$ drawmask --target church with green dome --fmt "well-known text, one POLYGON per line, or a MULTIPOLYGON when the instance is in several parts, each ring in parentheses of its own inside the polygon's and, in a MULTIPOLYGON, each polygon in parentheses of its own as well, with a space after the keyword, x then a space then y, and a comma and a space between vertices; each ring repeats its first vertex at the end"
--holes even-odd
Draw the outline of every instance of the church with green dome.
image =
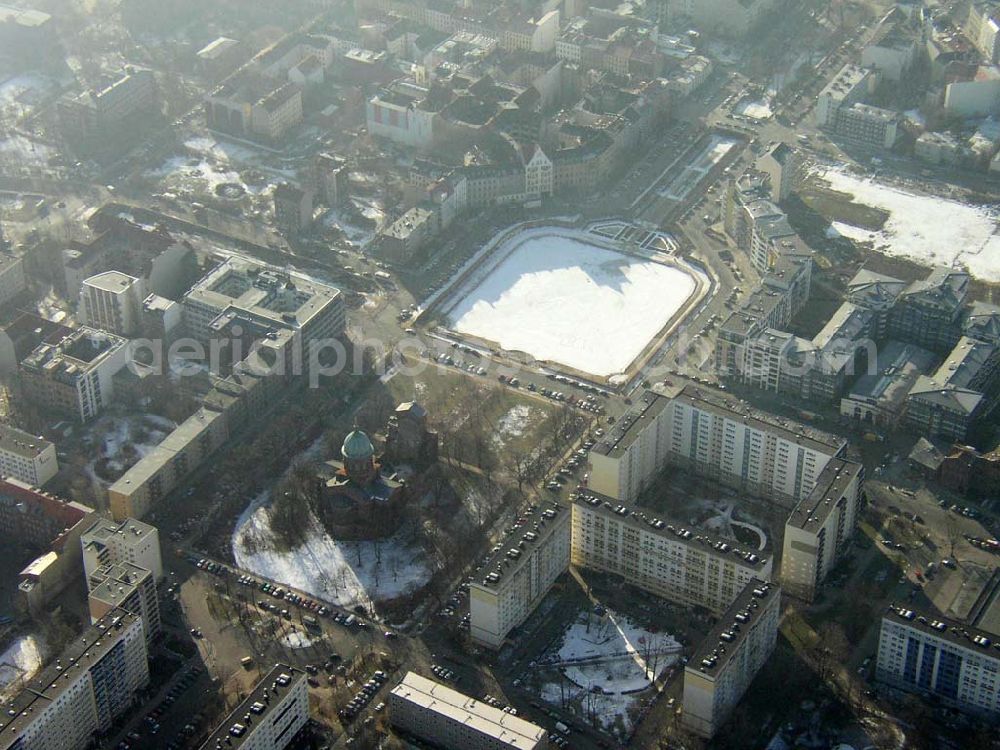
POLYGON ((340 458, 327 461, 321 488, 320 516, 327 530, 336 539, 372 539, 388 536, 395 532, 403 515, 401 512, 409 497, 409 487, 406 481, 394 474, 387 475, 378 459, 375 445, 365 432, 356 425, 342 442, 340 458))

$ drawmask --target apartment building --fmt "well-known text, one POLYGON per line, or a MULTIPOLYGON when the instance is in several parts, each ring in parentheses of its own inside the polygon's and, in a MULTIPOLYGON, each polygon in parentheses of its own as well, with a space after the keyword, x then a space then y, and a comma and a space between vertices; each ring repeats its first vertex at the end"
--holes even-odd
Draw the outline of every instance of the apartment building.
POLYGON ((230 434, 225 413, 202 407, 180 425, 108 488, 109 505, 114 520, 121 521, 130 518, 141 519, 154 510, 157 504, 173 490, 224 443, 230 434))
POLYGON ((127 119, 138 115, 155 114, 158 106, 157 86, 152 70, 127 67, 122 75, 113 81, 75 95, 65 95, 58 103, 58 112, 61 129, 67 138, 74 139, 107 136, 123 126, 127 119))
POLYGON ((309 721, 309 699, 306 673, 288 665, 279 663, 275 665, 254 688, 248 696, 234 709, 201 746, 201 750, 284 750, 309 721))
POLYGON ((776 205, 775 198, 786 199, 793 187, 796 179, 797 161, 793 151, 775 147, 761 157, 755 170, 749 171, 730 181, 726 192, 724 208, 724 225, 727 233, 741 250, 747 254, 753 266, 762 274, 782 271, 780 260, 785 256, 811 256, 811 251, 792 228, 784 211, 776 205))
POLYGON ((994 345, 962 336, 938 370, 931 375, 919 377, 906 398, 905 422, 926 437, 936 436, 963 443, 975 423, 991 412, 996 402, 996 388, 1000 372, 1000 349, 994 345))
POLYGON ((816 123, 818 127, 833 130, 837 129, 840 112, 861 101, 873 91, 876 80, 873 70, 847 63, 838 73, 821 91, 818 96, 815 111, 816 123))
POLYGON ((970 4, 964 30, 967 38, 976 48, 986 61, 993 63, 1000 62, 1000 4, 994 0, 979 0, 970 4))
POLYGON ((969 292, 970 278, 967 273, 948 268, 938 267, 924 280, 911 283, 899 296, 891 312, 888 328, 888 335, 893 338, 909 342, 943 355, 952 349, 961 335, 961 319, 969 292))
POLYGON ((618 575, 629 583, 675 603, 688 607, 704 607, 716 615, 722 614, 752 579, 771 580, 772 562, 768 553, 741 549, 731 541, 722 539, 698 529, 691 529, 678 522, 659 518, 637 508, 632 509, 590 492, 583 492, 572 504, 572 536, 571 561, 573 565, 618 575))
POLYGON ((879 340, 888 335, 890 318, 897 301, 908 286, 906 282, 861 268, 848 284, 847 293, 847 301, 856 306, 873 312, 872 329, 872 336, 879 340))
POLYGON ((131 706, 136 693, 149 683, 148 657, 141 616, 115 609, 96 622, 23 688, 12 700, 0 705, 0 750, 83 750, 93 742, 95 735, 110 730, 115 721, 131 706))
POLYGON ((156 581, 163 577, 162 557, 157 527, 133 518, 127 518, 121 521, 102 519, 95 522, 82 533, 80 541, 83 554, 85 574, 88 578, 101 568, 109 565, 126 564, 135 565, 150 571, 156 581))
POLYGON ((966 337, 989 343, 1000 347, 1000 307, 980 301, 974 301, 969 307, 967 315, 963 324, 963 332, 966 337))
MULTIPOLYGON (((24 261, 22 257, 0 252, 0 308, 16 298, 27 289, 27 280, 24 269, 24 261)), ((0 234, 0 251, 4 248, 2 233, 0 234)))
POLYGON ((548 734, 546 730, 524 719, 508 713, 413 672, 408 672, 400 683, 391 691, 388 702, 391 722, 396 728, 445 750, 539 750, 548 746, 548 734))
POLYGON ((759 171, 767 175, 770 188, 769 199, 776 204, 782 203, 793 193, 798 181, 801 166, 799 156, 795 149, 783 142, 778 142, 764 151, 757 159, 754 166, 759 171))
POLYGON ((796 505, 785 524, 781 573, 781 585, 785 591, 807 601, 812 601, 819 586, 842 555, 854 531, 860 509, 864 470, 862 464, 833 457, 820 474, 812 491, 796 505))
POLYGON ((59 470, 55 444, 44 439, 7 425, 0 425, 0 475, 18 480, 33 487, 41 487, 55 475, 59 470))
POLYGON ((682 725, 700 737, 712 738, 727 720, 774 649, 777 637, 780 602, 780 588, 760 580, 751 580, 691 656, 684 670, 682 725))
POLYGON ((284 234, 296 234, 309 228, 312 223, 314 207, 313 202, 314 195, 312 190, 303 189, 287 183, 280 183, 275 189, 273 196, 273 204, 275 224, 284 234))
POLYGON ((130 350, 127 340, 113 334, 85 327, 75 330, 56 344, 42 343, 20 363, 21 382, 26 396, 41 407, 86 422, 94 418, 112 402, 114 394, 114 376, 130 362, 130 350))
POLYGON ((1000 651, 995 646, 996 637, 986 632, 957 621, 917 611, 908 607, 891 605, 882 616, 875 675, 877 680, 896 689, 932 698, 943 704, 989 721, 997 721, 1000 715, 1000 651))
POLYGON ((847 440, 805 426, 791 420, 758 411, 737 399, 712 388, 687 384, 672 388, 667 396, 648 390, 633 411, 624 416, 590 452, 590 488, 620 502, 631 503, 645 486, 666 466, 688 470, 726 485, 791 506, 811 492, 828 460, 846 453, 847 440))
POLYGON ((156 584, 154 577, 150 570, 130 563, 116 563, 103 566, 89 574, 86 579, 88 588, 88 607, 92 622, 97 622, 113 610, 120 609, 141 617, 143 630, 147 643, 151 645, 156 636, 162 631, 156 584))
POLYGON ((143 301, 146 297, 144 280, 116 271, 108 271, 85 279, 81 287, 79 303, 79 313, 82 321, 85 325, 126 337, 134 336, 140 329, 143 301))
POLYGON ((553 503, 548 503, 523 516, 524 522, 518 524, 515 532, 495 547, 479 569, 481 577, 470 583, 470 636, 476 643, 493 648, 500 648, 511 630, 523 623, 548 592, 555 581, 569 566, 571 542, 570 513, 568 509, 553 503))
POLYGON ((13 550, 21 549, 25 545, 32 550, 43 550, 19 573, 17 592, 20 605, 32 612, 38 611, 59 594, 71 583, 78 580, 81 570, 80 537, 93 521, 95 511, 90 507, 49 494, 16 479, 8 477, 0 480, 0 538, 13 550))
POLYGON ((902 417, 907 396, 921 375, 929 370, 936 358, 931 353, 914 345, 890 340, 878 348, 877 358, 873 370, 859 377, 840 400, 840 414, 861 423, 884 429, 894 429, 902 417))
POLYGON ((619 502, 634 503, 640 494, 668 463, 670 397, 648 390, 633 408, 623 416, 591 450, 588 458, 590 469, 589 489, 619 502))

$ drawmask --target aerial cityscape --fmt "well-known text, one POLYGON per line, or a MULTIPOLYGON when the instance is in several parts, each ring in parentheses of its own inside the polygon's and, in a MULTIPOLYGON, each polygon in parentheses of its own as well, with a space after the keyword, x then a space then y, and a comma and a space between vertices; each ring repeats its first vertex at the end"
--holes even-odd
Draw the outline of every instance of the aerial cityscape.
POLYGON ((1000 0, 0 0, 0 750, 1000 750, 1000 0))

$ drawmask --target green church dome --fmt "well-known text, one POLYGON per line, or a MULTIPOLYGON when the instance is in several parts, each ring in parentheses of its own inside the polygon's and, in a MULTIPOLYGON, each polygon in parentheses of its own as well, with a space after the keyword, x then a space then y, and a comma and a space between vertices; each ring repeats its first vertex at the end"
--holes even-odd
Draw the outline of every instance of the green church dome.
POLYGON ((342 455, 345 460, 362 460, 372 458, 374 454, 374 448, 368 436, 362 431, 358 429, 354 429, 345 439, 342 448, 342 455))

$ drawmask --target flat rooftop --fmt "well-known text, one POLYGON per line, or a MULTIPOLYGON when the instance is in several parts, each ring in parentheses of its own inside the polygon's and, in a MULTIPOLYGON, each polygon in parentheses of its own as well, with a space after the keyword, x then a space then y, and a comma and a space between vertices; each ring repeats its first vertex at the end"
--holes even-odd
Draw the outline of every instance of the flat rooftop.
POLYGON ((959 621, 917 610, 908 605, 890 604, 883 615, 883 621, 896 622, 942 639, 964 648, 981 652, 982 656, 1000 660, 1000 650, 994 642, 995 637, 984 631, 959 621))
POLYGON ((137 278, 119 271, 107 271, 90 277, 84 280, 83 285, 106 291, 115 293, 124 291, 135 283, 139 281, 137 278))
POLYGON ((826 465, 820 474, 812 491, 795 506, 785 524, 792 527, 812 531, 818 530, 824 523, 853 480, 863 474, 863 466, 855 462, 833 457, 826 465))
POLYGON ((748 551, 741 548, 738 543, 704 531, 700 529, 692 529, 675 520, 660 517, 636 507, 630 509, 608 497, 588 490, 580 493, 574 504, 593 512, 626 523, 631 526, 710 554, 713 552, 720 556, 731 555, 739 564, 757 571, 764 571, 769 559, 757 554, 757 551, 748 551))
POLYGON ((739 649, 740 643, 750 631, 753 623, 765 609, 765 605, 781 595, 779 587, 754 578, 746 586, 694 651, 685 669, 696 671, 714 679, 723 672, 728 662, 739 649))
POLYGON ((0 706, 0 747, 9 747, 31 722, 66 690, 72 687, 81 674, 87 672, 113 648, 116 642, 114 638, 105 637, 109 632, 124 630, 140 619, 138 615, 116 609, 101 618, 65 649, 54 662, 50 664, 32 680, 10 701, 0 706))
POLYGON ((702 410, 728 418, 741 421, 754 428, 822 452, 835 454, 846 448, 847 442, 844 438, 806 426, 794 420, 758 410, 732 396, 727 395, 710 387, 687 384, 675 398, 702 410))
POLYGON ((494 591, 500 588, 503 580, 512 568, 516 568, 525 560, 532 547, 551 533, 557 519, 568 512, 567 507, 551 502, 545 502, 533 507, 531 511, 520 516, 517 526, 509 529, 504 539, 494 547, 483 562, 475 575, 477 580, 473 584, 494 591))
POLYGON ((447 686, 428 679, 409 671, 403 679, 390 693, 394 699, 414 704, 426 710, 435 712, 491 738, 499 745, 527 750, 538 747, 547 740, 547 731, 541 727, 457 691, 447 686))
POLYGON ((280 663, 275 665, 255 686, 251 692, 226 718, 200 747, 204 750, 214 750, 218 747, 229 749, 240 748, 252 735, 250 726, 241 736, 236 736, 229 731, 236 724, 247 726, 246 714, 250 714, 255 725, 259 725, 281 701, 279 700, 298 683, 307 679, 305 672, 285 664, 280 663))
POLYGON ((34 459, 50 448, 53 444, 43 438, 35 436, 13 427, 6 425, 0 425, 0 450, 9 453, 28 459, 34 459))
POLYGON ((630 411, 623 415, 599 442, 592 448, 593 452, 615 458, 619 457, 624 454, 645 428, 665 410, 671 402, 670 398, 652 391, 646 391, 639 402, 630 411))

